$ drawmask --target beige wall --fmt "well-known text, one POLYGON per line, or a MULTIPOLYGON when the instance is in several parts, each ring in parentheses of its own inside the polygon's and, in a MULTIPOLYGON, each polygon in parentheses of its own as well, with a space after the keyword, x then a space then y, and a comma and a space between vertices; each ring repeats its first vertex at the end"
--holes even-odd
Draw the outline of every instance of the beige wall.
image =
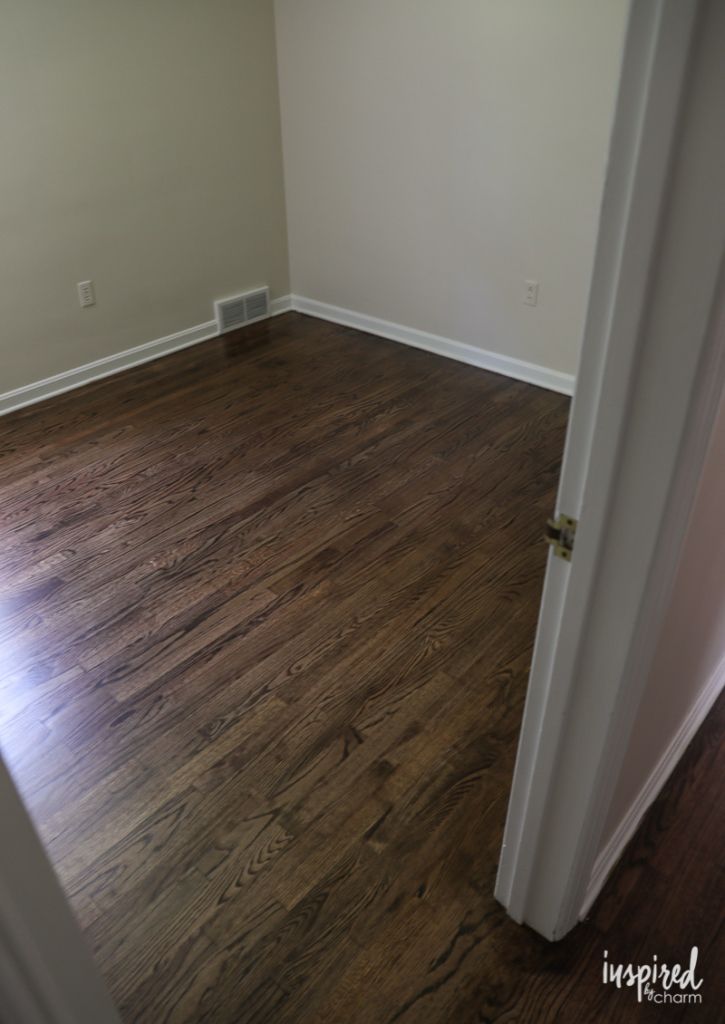
POLYGON ((284 144, 293 290, 297 294, 567 372, 575 371, 582 331, 628 3, 621 0, 276 0, 284 144), (536 309, 523 305, 523 280, 540 280, 540 301, 536 309))
POLYGON ((613 798, 603 836, 602 847, 613 834, 629 810, 683 722, 706 690, 712 689, 715 680, 725 680, 725 397, 721 404, 685 543, 672 597, 659 644, 613 798))
POLYGON ((3 5, 0 47, 0 392, 212 319, 212 299, 268 282, 275 296, 289 291, 273 11, 272 0, 34 0, 3 5), (97 307, 80 310, 75 283, 90 278, 96 282, 97 307))
MULTIPOLYGON (((277 0, 294 291, 300 294, 567 372, 575 370, 590 271, 627 0, 451 0, 277 0), (524 278, 541 280, 540 304, 534 309, 522 303, 524 278)), ((0 393, 212 319, 212 299, 265 282, 277 297, 290 291, 272 0, 62 0, 5 5, 0 41, 0 393), (79 309, 75 283, 90 278, 96 283, 97 306, 79 309)))

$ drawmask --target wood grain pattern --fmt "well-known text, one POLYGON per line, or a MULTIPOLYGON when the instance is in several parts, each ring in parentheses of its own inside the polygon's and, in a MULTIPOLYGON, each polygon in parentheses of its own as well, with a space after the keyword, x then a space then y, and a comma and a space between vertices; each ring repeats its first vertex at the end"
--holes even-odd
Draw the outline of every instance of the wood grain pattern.
MULTIPOLYGON (((497 1021, 659 1020, 627 992, 606 991, 599 981, 602 949, 623 960, 702 947, 706 1003, 686 1019, 715 1021, 723 1001, 714 967, 722 950, 721 916, 712 895, 722 835, 709 787, 722 765, 723 706, 711 716, 587 923, 554 947, 508 920, 492 894, 546 556, 541 525, 553 507, 569 403, 561 396, 291 313, 14 414, 0 421, 0 668, 2 748, 126 1021, 306 1024, 438 1024, 497 1021)), ((666 1019, 686 1018, 673 1006, 666 1019)))

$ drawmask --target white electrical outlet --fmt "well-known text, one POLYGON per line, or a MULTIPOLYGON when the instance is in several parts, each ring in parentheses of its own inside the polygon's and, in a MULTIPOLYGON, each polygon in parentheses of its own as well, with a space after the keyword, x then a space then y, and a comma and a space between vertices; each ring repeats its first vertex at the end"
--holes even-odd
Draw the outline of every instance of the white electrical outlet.
POLYGON ((93 281, 89 280, 87 281, 79 282, 77 286, 79 302, 81 307, 84 308, 91 306, 95 304, 95 295, 93 281))
POLYGON ((526 280, 525 285, 524 301, 526 305, 535 306, 538 304, 539 288, 539 282, 535 280, 526 280))

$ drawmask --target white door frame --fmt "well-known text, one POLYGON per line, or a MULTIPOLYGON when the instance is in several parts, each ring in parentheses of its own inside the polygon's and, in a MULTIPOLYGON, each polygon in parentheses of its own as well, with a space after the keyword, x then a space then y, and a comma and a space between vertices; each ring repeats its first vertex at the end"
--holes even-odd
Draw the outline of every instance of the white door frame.
POLYGON ((725 173, 725 135, 720 128, 724 74, 714 68, 713 51, 725 65, 725 18, 717 0, 632 0, 585 336, 556 510, 580 520, 572 563, 550 556, 495 896, 515 920, 527 923, 549 939, 558 940, 575 925, 592 895, 588 890, 601 833, 661 627, 725 377, 725 321, 721 269, 725 240, 725 205, 721 200, 725 173))
POLYGON ((122 1024, 34 828, 6 767, 0 757, 0 820, 3 824, 0 848, 0 1014, 14 1024, 122 1024))

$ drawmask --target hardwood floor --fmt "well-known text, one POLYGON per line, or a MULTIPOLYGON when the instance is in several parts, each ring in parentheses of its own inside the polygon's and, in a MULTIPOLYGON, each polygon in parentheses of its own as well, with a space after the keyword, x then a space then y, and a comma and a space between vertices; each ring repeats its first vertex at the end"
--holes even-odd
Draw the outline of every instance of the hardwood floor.
POLYGON ((2 675, 0 734, 3 750, 125 1021, 236 1024, 416 1024, 683 1020, 687 1010, 671 1006, 665 1014, 600 984, 603 948, 619 961, 700 945, 707 998, 687 1020, 718 1020, 716 965, 722 918, 709 887, 722 850, 711 783, 723 766, 724 707, 709 719, 588 922, 556 946, 513 924, 491 898, 546 557, 541 526, 553 507, 569 402, 558 395, 291 313, 0 420, 0 668, 2 675))

